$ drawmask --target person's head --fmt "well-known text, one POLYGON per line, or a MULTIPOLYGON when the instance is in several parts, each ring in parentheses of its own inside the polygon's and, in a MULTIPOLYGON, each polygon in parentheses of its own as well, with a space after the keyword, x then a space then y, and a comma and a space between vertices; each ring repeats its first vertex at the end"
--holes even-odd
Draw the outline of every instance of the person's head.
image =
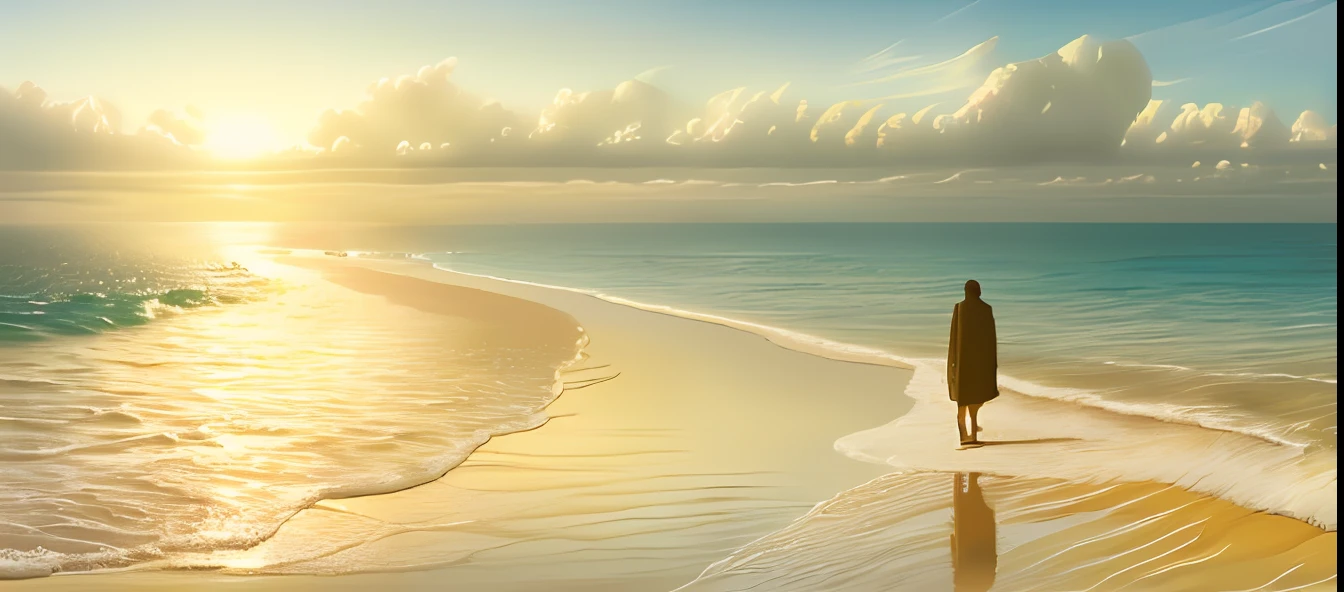
POLYGON ((967 299, 978 299, 981 295, 981 288, 979 283, 974 280, 968 280, 965 284, 965 294, 967 299))

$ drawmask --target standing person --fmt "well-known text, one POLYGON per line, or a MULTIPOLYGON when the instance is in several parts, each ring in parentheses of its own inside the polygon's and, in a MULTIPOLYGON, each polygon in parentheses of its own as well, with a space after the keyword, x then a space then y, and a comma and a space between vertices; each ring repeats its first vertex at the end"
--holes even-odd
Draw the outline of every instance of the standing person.
POLYGON ((965 283, 965 300, 955 305, 951 325, 947 365, 949 396, 958 406, 957 421, 961 445, 978 444, 978 411, 982 405, 998 396, 997 377, 997 337, 992 308, 981 299, 981 287, 974 279, 965 283), (970 417, 969 432, 965 423, 968 412, 970 417))

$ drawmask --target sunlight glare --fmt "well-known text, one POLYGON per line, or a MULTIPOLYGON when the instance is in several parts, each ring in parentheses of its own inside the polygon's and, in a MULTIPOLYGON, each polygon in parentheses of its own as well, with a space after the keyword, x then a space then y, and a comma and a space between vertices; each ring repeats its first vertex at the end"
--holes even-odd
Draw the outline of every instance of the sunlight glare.
POLYGON ((253 115, 231 115, 218 118, 212 117, 207 126, 207 134, 204 146, 213 156, 226 159, 242 159, 258 157, 275 150, 279 146, 275 130, 266 119, 253 115))

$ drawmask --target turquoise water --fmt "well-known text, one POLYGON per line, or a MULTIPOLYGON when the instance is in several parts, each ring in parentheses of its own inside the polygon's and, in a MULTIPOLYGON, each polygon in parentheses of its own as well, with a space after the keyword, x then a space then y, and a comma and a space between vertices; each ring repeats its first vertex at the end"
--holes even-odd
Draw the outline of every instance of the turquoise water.
MULTIPOLYGON (((955 224, 609 224, 595 225, 420 227, 271 227, 258 238, 276 246, 417 253, 445 268, 597 292, 615 297, 761 323, 912 357, 942 357, 950 311, 966 279, 979 279, 998 317, 1003 373, 1054 389, 1051 393, 1121 410, 1246 432, 1278 441, 1334 450, 1336 439, 1337 226, 1333 225, 955 224)), ((264 282, 207 251, 225 240, 174 226, 138 234, 134 242, 112 229, 70 231, 12 228, 0 236, 0 343, 104 331, 146 323, 161 315, 245 301, 261 293, 264 282)))
POLYGON ((203 226, 0 228, 0 580, 133 565, 217 566, 216 551, 249 548, 270 537, 287 518, 319 500, 389 492, 435 480, 491 436, 534 427, 544 418, 537 413, 555 396, 556 369, 574 358, 578 332, 528 346, 487 343, 471 337, 490 334, 492 319, 457 318, 388 305, 382 297, 359 294, 322 281, 316 273, 278 265, 232 243, 254 241, 254 236, 203 226))
POLYGON ((321 237, 320 245, 354 249, 416 251, 443 268, 585 290, 636 301, 766 324, 910 357, 944 357, 950 313, 966 279, 979 279, 999 321, 1001 373, 1045 387, 1038 394, 1173 420, 1239 431, 1332 453, 1336 444, 1337 227, 1333 225, 983 224, 655 224, 362 229, 321 237))
POLYGON ((144 241, 132 240, 125 233, 109 228, 4 227, 0 235, 0 346, 7 342, 26 342, 59 335, 85 335, 145 324, 161 315, 204 307, 236 303, 258 297, 266 281, 214 255, 207 241, 192 240, 190 231, 162 229, 157 240, 144 241))
POLYGON ((454 341, 455 336, 488 331, 489 319, 454 319, 387 305, 381 298, 351 294, 302 274, 274 276, 247 269, 265 262, 237 245, 348 250, 353 256, 420 256, 442 268, 588 291, 601 296, 755 322, 912 358, 942 358, 952 308, 966 279, 979 279, 999 321, 1001 372, 1033 395, 1240 432, 1301 447, 1332 483, 1336 465, 1337 237, 1336 225, 810 224, 441 226, 437 227, 262 226, 246 229, 212 226, 0 228, 0 491, 0 515, 21 518, 0 526, 0 578, 168 560, 186 553, 252 546, 296 510, 317 499, 396 489, 437 477, 490 435, 529 428, 551 395, 555 368, 574 355, 569 342, 538 352, 499 351, 454 341))

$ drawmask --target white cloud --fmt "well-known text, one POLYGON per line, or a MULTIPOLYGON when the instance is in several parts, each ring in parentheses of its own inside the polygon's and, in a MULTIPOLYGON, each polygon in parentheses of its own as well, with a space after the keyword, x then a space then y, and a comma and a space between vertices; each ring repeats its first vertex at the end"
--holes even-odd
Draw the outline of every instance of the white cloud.
MULTIPOLYGON (((1315 15, 1319 12, 1330 7, 1330 3, 1309 12, 1248 33, 1233 38, 1232 41, 1238 41, 1253 37, 1279 29, 1293 24, 1302 21, 1315 15)), ((1284 3, 1287 4, 1302 4, 1303 2, 1284 3)))
POLYGON ((1201 108, 1192 102, 1181 106, 1182 112, 1177 115, 1167 130, 1156 138, 1156 143, 1168 146, 1185 146, 1206 145, 1219 146, 1234 144, 1233 130, 1236 126, 1236 119, 1228 116, 1226 108, 1220 103, 1210 103, 1201 108))
POLYGON ((950 118, 948 114, 932 115, 933 111, 939 107, 941 103, 934 103, 923 108, 911 115, 902 112, 889 116, 877 129, 875 138, 877 147, 897 154, 909 153, 936 145, 945 138, 938 137, 944 132, 944 125, 950 118))
POLYGON ((1291 128, 1291 142, 1335 142, 1337 138, 1337 126, 1327 126, 1325 120, 1319 113, 1309 110, 1302 112, 1291 128))
POLYGON ((1202 108, 1192 103, 1183 105, 1182 110, 1165 130, 1149 141, 1161 116, 1149 117, 1149 110, 1139 116, 1126 138, 1126 146, 1141 147, 1155 143, 1169 149, 1186 148, 1211 148, 1216 149, 1239 148, 1272 149, 1284 146, 1289 141, 1289 131, 1272 110, 1262 103, 1256 102, 1249 107, 1238 109, 1225 107, 1222 103, 1209 103, 1202 108))
POLYGON ((1127 131, 1123 142, 1125 146, 1135 147, 1140 146, 1148 146, 1156 143, 1157 139, 1168 127, 1166 122, 1170 116, 1169 111, 1170 102, 1161 100, 1150 100, 1147 106, 1135 119, 1127 131))
POLYGON ((940 23, 956 16, 978 4, 982 0, 973 0, 973 1, 934 21, 934 24, 940 23))
MULTIPOLYGON (((789 95, 790 86, 727 89, 699 105, 685 104, 649 81, 650 72, 606 90, 559 90, 551 103, 535 115, 516 113, 457 87, 452 78, 458 61, 452 58, 419 68, 414 75, 385 78, 368 86, 366 99, 351 108, 325 110, 307 137, 315 150, 285 152, 285 159, 317 153, 353 164, 365 160, 436 166, 508 165, 773 167, 918 165, 955 167, 1066 160, 1102 161, 1113 158, 1168 159, 1184 167, 1193 161, 1236 161, 1278 150, 1333 147, 1336 129, 1315 112, 1304 112, 1289 129, 1268 107, 1258 102, 1239 110, 1218 103, 1182 105, 1151 98, 1154 82, 1143 55, 1128 41, 1103 42, 1086 35, 1043 57, 996 68, 960 103, 935 103, 911 114, 882 100, 862 99, 819 104, 789 95)), ((196 156, 189 147, 204 144, 203 115, 189 107, 183 115, 159 109, 135 135, 120 134, 121 118, 109 104, 91 96, 67 103, 53 102, 37 87, 27 82, 12 93, 0 90, 0 168, 170 165, 196 156)), ((901 98, 944 93, 959 87, 975 68, 986 64, 997 38, 992 38, 955 59, 894 74, 896 81, 918 81, 901 98)), ((897 59, 894 45, 865 59, 868 64, 897 59)))
POLYGON ((924 55, 907 55, 905 56, 894 56, 868 62, 864 62, 854 68, 854 72, 860 74, 891 67, 918 61, 924 59, 924 55))
MULTIPOLYGON (((135 167, 154 166, 191 159, 195 155, 192 151, 158 133, 123 134, 121 116, 116 108, 104 100, 90 96, 67 102, 52 101, 44 90, 31 82, 23 82, 12 93, 0 86, 0 169, 135 167)), ((160 116, 161 122, 172 125, 168 117, 160 116)), ((200 139, 188 133, 191 140, 200 139)))
POLYGON ((892 74, 863 82, 857 84, 879 84, 919 78, 937 80, 944 84, 950 80, 962 80, 969 75, 982 74, 981 69, 993 52, 1000 37, 994 36, 955 57, 935 64, 901 70, 892 74))
POLYGON ((1239 146, 1243 148, 1276 148, 1286 144, 1290 137, 1289 129, 1280 121, 1273 111, 1260 102, 1255 102, 1250 107, 1244 108, 1240 111, 1233 133, 1236 139, 1240 141, 1239 146))
POLYGON ((650 84, 636 80, 628 80, 611 90, 576 93, 568 89, 562 89, 556 95, 551 105, 544 109, 527 135, 527 139, 532 143, 578 147, 590 147, 605 143, 626 143, 617 138, 618 132, 623 135, 633 127, 644 131, 639 141, 660 142, 678 127, 678 118, 673 116, 671 100, 664 91, 650 84))
MULTIPOLYGON (((819 105, 788 97, 789 84, 772 89, 732 88, 711 97, 700 107, 683 105, 655 85, 636 78, 606 90, 575 91, 563 88, 532 123, 495 105, 484 105, 448 81, 455 61, 424 68, 414 77, 383 81, 370 88, 371 98, 355 110, 325 112, 314 135, 327 146, 364 147, 369 155, 412 154, 426 162, 508 162, 524 166, 543 162, 590 166, 690 164, 713 166, 766 166, 879 164, 885 162, 1006 162, 1112 158, 1122 147, 1128 153, 1161 155, 1179 148, 1273 149, 1284 145, 1289 132, 1267 107, 1258 103, 1244 109, 1186 104, 1177 114, 1171 101, 1150 101, 1154 81, 1141 53, 1127 41, 1104 42, 1085 35, 1044 57, 996 68, 957 110, 934 104, 914 113, 891 109, 881 100, 849 100, 819 105), (434 151, 424 147, 450 143, 434 151)), ((896 73, 889 80, 923 80, 926 84, 901 97, 948 91, 937 79, 965 70, 964 64, 983 63, 997 39, 993 38, 949 61, 896 73)), ((861 66, 896 59, 899 42, 862 60, 861 66)), ((1309 121, 1301 138, 1324 135, 1309 121)), ((1184 153, 1178 157, 1183 167, 1194 159, 1184 153)))
POLYGON ((1097 155, 1112 152, 1119 147, 1127 129, 1149 102, 1151 95, 1151 75, 1143 58, 1128 41, 1101 42, 1084 35, 1042 59, 1013 64, 997 69, 955 114, 952 131, 960 135, 969 135, 967 148, 1045 157, 1097 155))
POLYGON ((403 141, 410 148, 428 142, 436 145, 446 142, 466 148, 477 148, 503 140, 502 129, 522 123, 519 118, 498 104, 485 101, 461 90, 449 79, 457 65, 457 58, 448 58, 436 64, 421 67, 414 76, 404 75, 394 79, 384 78, 368 86, 366 100, 351 110, 328 110, 322 113, 315 128, 309 132, 308 142, 315 146, 333 146, 340 137, 349 140, 343 148, 367 150, 374 154, 392 154, 403 141))
POLYGON ((203 116, 196 108, 188 107, 186 116, 178 115, 167 109, 158 109, 151 113, 148 119, 147 131, 160 134, 179 144, 193 146, 200 145, 205 141, 206 135, 203 123, 203 116))

